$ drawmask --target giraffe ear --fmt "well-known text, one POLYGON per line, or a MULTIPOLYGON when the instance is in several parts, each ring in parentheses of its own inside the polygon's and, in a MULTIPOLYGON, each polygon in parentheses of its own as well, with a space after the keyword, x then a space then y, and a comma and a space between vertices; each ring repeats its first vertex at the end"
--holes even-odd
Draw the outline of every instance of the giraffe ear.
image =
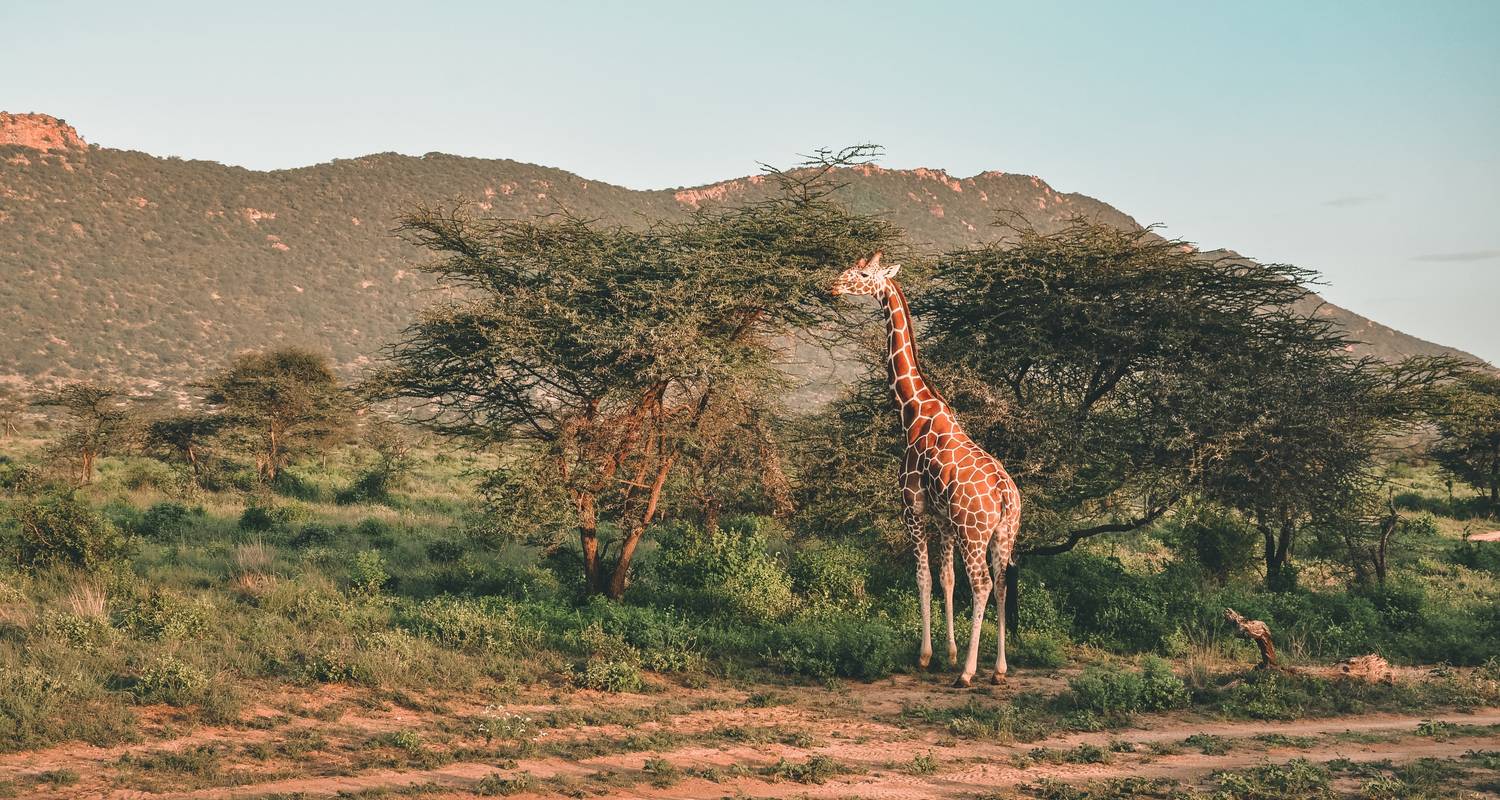
POLYGON ((899 271, 902 265, 898 264, 887 266, 879 269, 877 274, 887 279, 894 277, 899 271))

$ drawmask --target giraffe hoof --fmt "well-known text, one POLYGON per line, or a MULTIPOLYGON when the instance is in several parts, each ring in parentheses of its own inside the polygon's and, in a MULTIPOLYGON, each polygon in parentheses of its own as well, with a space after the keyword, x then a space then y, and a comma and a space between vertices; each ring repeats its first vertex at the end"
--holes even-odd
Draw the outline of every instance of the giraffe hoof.
POLYGON ((924 653, 919 656, 918 665, 920 669, 926 670, 930 665, 932 657, 930 653, 924 653))
POLYGON ((951 665, 958 665, 958 650, 955 648, 949 650, 948 655, 948 663, 951 665))
POLYGON ((1000 685, 1004 683, 1006 675, 1006 673, 1000 672, 996 672, 992 674, 990 681, 993 685, 1000 685))
POLYGON ((964 675, 960 675, 955 681, 953 685, 954 688, 971 688, 972 676, 964 675))

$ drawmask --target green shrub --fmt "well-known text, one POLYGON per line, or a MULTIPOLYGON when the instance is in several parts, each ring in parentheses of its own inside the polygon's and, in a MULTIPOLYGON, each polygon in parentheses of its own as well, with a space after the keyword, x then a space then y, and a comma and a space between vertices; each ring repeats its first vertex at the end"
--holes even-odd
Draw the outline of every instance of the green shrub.
POLYGON ((608 633, 596 622, 577 634, 577 644, 587 655, 587 660, 575 670, 575 683, 582 688, 611 692, 638 692, 643 686, 641 673, 642 659, 639 651, 620 636, 608 633))
POLYGON ((522 622, 515 607, 490 599, 475 599, 443 596, 398 608, 395 623, 413 634, 430 640, 443 647, 471 652, 502 652, 535 648, 542 641, 539 630, 522 622))
POLYGON ((239 518, 238 526, 242 531, 251 532, 265 532, 284 527, 290 522, 292 515, 291 511, 284 506, 270 507, 257 504, 253 504, 246 507, 239 518))
POLYGON ((193 518, 203 514, 202 509, 190 509, 182 503, 167 501, 155 503, 145 511, 138 524, 137 530, 146 538, 158 541, 169 540, 182 534, 189 526, 193 518))
POLYGON ((428 543, 425 549, 428 559, 434 563, 441 564, 450 564, 456 562, 465 555, 465 547, 460 543, 447 539, 438 539, 428 543))
POLYGON ((170 655, 163 655, 154 660, 143 669, 133 689, 135 694, 144 702, 161 702, 176 706, 183 706, 196 702, 209 684, 210 678, 206 673, 170 655))
POLYGON ((1189 703, 1190 697, 1184 682, 1173 673, 1170 662, 1156 656, 1146 656, 1142 661, 1140 673, 1140 709, 1148 711, 1163 711, 1186 707, 1189 703))
POLYGON ((1029 632, 1010 637, 1007 643, 1007 659, 1018 666, 1048 669, 1059 669, 1067 664, 1067 648, 1069 643, 1064 633, 1051 631, 1029 632))
POLYGON ((367 597, 373 597, 382 593, 391 578, 383 556, 378 550, 364 550, 356 554, 350 571, 350 589, 352 593, 367 597))
POLYGON ((63 494, 19 502, 11 511, 16 525, 17 560, 23 565, 35 568, 54 565, 66 565, 88 570, 95 570, 127 556, 130 550, 129 544, 118 528, 72 494, 63 494))
POLYGON ((367 517, 359 522, 354 529, 354 533, 365 538, 372 546, 382 549, 387 549, 395 545, 395 527, 385 520, 374 517, 367 517))
POLYGON ((117 624, 139 638, 149 640, 179 640, 197 636, 208 629, 208 621, 211 609, 201 602, 190 602, 175 592, 158 586, 150 589, 145 596, 132 599, 117 611, 117 624))
POLYGON ((1107 718, 1124 718, 1141 709, 1142 682, 1139 674, 1131 671, 1089 666, 1078 676, 1069 680, 1072 704, 1076 709, 1091 712, 1107 718))
POLYGON ((795 604, 791 577, 780 561, 768 549, 769 522, 761 518, 742 517, 730 520, 720 529, 706 532, 684 525, 665 526, 657 533, 659 547, 652 565, 652 579, 643 590, 658 602, 689 608, 707 614, 726 614, 761 623, 782 619, 791 612, 795 604))
POLYGON ((789 671, 816 678, 843 677, 871 680, 887 676, 908 658, 907 649, 914 650, 909 636, 904 636, 878 618, 838 614, 791 622, 772 632, 769 657, 789 671))
POLYGON ((791 558, 790 573, 796 593, 803 598, 838 605, 861 607, 867 603, 867 581, 871 562, 866 550, 844 542, 822 542, 814 541, 795 550, 791 558))
POLYGON ((1242 771, 1223 772, 1218 774, 1219 791, 1216 796, 1231 800, 1282 800, 1289 798, 1315 800, 1334 797, 1327 771, 1305 759, 1295 759, 1281 765, 1265 764, 1242 771))
POLYGON ((334 544, 338 536, 338 530, 331 526, 322 523, 310 522, 299 526, 298 531, 291 541, 292 546, 298 548, 326 547, 334 544))

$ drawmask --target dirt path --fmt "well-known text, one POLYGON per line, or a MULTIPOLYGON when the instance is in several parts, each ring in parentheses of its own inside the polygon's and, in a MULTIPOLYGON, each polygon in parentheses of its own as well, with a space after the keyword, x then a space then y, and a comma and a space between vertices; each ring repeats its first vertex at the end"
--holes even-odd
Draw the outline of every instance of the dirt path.
POLYGON ((1288 722, 1235 722, 1164 716, 1140 717, 1138 728, 1102 733, 1068 734, 1026 744, 957 738, 934 726, 913 724, 899 714, 904 706, 976 698, 999 703, 1008 695, 956 694, 910 677, 833 692, 804 687, 777 690, 778 699, 762 707, 746 708, 743 692, 683 690, 668 697, 567 695, 534 698, 510 706, 541 718, 606 720, 547 728, 544 752, 581 754, 577 757, 537 756, 512 762, 461 755, 487 752, 461 722, 484 708, 482 700, 445 698, 442 713, 415 711, 388 703, 347 701, 341 714, 317 714, 323 696, 298 713, 260 714, 261 725, 194 729, 111 749, 74 745, 0 757, 0 779, 29 787, 22 797, 114 800, 303 797, 419 789, 423 798, 473 797, 484 780, 516 797, 556 796, 565 789, 621 798, 781 797, 944 798, 970 797, 1049 779, 1072 783, 1130 776, 1198 782, 1213 772, 1293 759, 1409 762, 1421 758, 1456 758, 1471 750, 1500 750, 1500 715, 1500 707, 1469 714, 1369 715, 1288 722), (401 757, 416 762, 422 748, 459 754, 459 761, 429 768, 402 766, 401 757), (787 768, 773 775, 779 761, 798 768, 816 757, 835 767, 817 783, 787 768), (213 763, 196 771, 189 760, 153 766, 152 758, 212 749, 213 763), (421 746, 405 756, 384 742, 398 731, 420 731, 421 746), (1224 751, 1208 756, 1182 741, 1194 733, 1221 738, 1224 751), (1428 720, 1456 725, 1447 741, 1418 735, 1418 724, 1428 720), (40 782, 40 773, 60 770, 76 772, 78 780, 62 786, 40 782), (305 751, 275 750, 299 738, 315 737, 318 744, 305 751), (1253 739, 1262 733, 1301 738, 1288 746, 1253 739), (602 711, 639 718, 614 721, 602 711))

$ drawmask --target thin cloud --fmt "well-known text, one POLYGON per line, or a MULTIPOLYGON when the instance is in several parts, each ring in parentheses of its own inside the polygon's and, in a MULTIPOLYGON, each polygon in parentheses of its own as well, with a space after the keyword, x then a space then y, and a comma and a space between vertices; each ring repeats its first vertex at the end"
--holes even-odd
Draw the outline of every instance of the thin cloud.
POLYGON ((1414 256, 1412 261, 1433 262, 1473 262, 1489 260, 1500 258, 1500 250, 1477 250, 1475 251, 1466 251, 1442 253, 1433 253, 1414 256))
POLYGON ((1349 195, 1337 197, 1326 201, 1321 205, 1329 207, 1342 208, 1356 207, 1378 202, 1383 200, 1383 196, 1378 194, 1371 194, 1367 195, 1349 195))

